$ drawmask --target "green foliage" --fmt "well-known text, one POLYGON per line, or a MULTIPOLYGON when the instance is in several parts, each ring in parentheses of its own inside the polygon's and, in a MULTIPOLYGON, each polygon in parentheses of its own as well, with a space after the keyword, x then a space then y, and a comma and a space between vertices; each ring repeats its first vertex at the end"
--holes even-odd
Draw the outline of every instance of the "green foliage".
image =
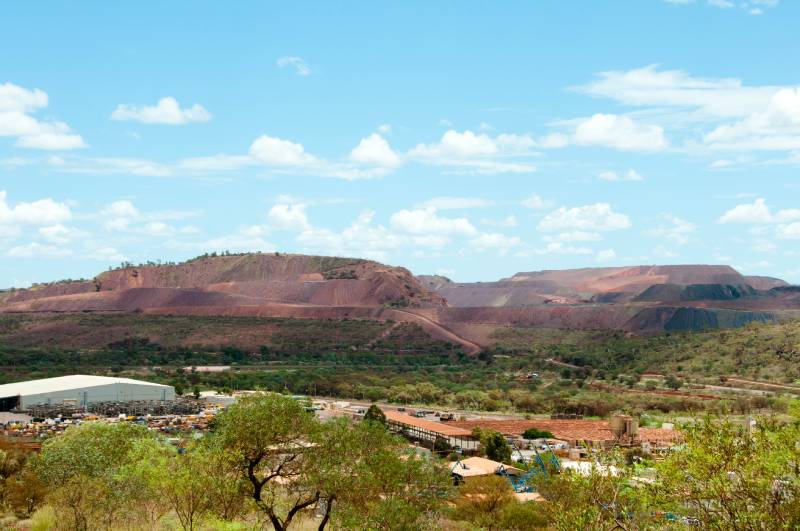
POLYGON ((503 525, 505 519, 514 517, 508 511, 510 507, 517 503, 511 486, 507 479, 497 475, 483 477, 469 478, 459 489, 459 496, 453 500, 453 509, 451 514, 454 519, 467 521, 483 529, 494 530, 506 529, 503 525))
POLYGON ((523 438, 531 440, 536 439, 550 439, 555 438, 551 432, 534 428, 528 428, 523 434, 523 438))
POLYGON ((800 525, 800 477, 797 472, 800 461, 800 425, 796 422, 789 424, 779 423, 767 418, 761 418, 750 432, 744 426, 722 419, 706 418, 685 432, 685 444, 658 465, 659 480, 653 489, 654 502, 666 508, 689 510, 705 529, 788 529, 800 525))
POLYGON ((666 386, 671 389, 676 390, 680 389, 683 385, 681 381, 671 374, 666 377, 665 382, 666 386))
POLYGON ((481 446, 487 458, 498 462, 511 464, 511 448, 503 435, 497 431, 475 428, 472 435, 476 437, 481 441, 481 446))
POLYGON ((248 495, 264 513, 276 530, 285 529, 292 525, 296 517, 320 503, 324 505, 325 511, 320 530, 331 520, 343 527, 367 528, 385 525, 388 518, 402 514, 406 523, 397 528, 413 528, 424 514, 439 503, 439 493, 445 491, 446 474, 431 462, 423 460, 405 450, 406 443, 392 435, 378 422, 364 422, 352 425, 344 419, 321 424, 293 399, 272 393, 262 393, 241 399, 218 417, 217 430, 211 442, 232 456, 246 485, 248 495))
POLYGON ((386 424, 386 417, 382 410, 375 404, 371 404, 367 410, 365 414, 363 419, 364 421, 375 422, 385 426, 386 424))

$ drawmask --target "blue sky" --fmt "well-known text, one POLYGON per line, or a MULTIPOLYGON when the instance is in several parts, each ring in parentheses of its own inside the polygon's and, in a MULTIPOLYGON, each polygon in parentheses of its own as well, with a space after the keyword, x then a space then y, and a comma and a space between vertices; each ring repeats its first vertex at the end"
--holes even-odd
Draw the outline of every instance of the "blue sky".
POLYGON ((415 273, 441 273, 459 281, 491 280, 521 271, 587 266, 665 263, 727 263, 749 274, 769 274, 800 283, 800 71, 799 3, 786 0, 625 0, 583 3, 541 0, 509 2, 320 2, 18 3, 4 7, 0 62, 0 288, 64 278, 89 277, 122 261, 180 260, 210 251, 272 251, 361 256, 408 267, 415 273))

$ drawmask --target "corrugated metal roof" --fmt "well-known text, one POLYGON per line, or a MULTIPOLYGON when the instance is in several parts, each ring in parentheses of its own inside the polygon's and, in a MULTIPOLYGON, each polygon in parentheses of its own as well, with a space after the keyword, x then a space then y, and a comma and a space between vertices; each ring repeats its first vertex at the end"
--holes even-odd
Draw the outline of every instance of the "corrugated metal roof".
POLYGON ((107 385, 118 383, 162 387, 170 387, 164 385, 143 381, 126 378, 111 377, 88 375, 72 375, 50 378, 0 385, 0 398, 29 395, 107 385))
POLYGON ((403 413, 392 411, 383 412, 387 419, 398 423, 424 429, 445 436, 462 436, 464 437, 471 436, 471 431, 447 425, 446 423, 430 421, 408 415, 403 413))

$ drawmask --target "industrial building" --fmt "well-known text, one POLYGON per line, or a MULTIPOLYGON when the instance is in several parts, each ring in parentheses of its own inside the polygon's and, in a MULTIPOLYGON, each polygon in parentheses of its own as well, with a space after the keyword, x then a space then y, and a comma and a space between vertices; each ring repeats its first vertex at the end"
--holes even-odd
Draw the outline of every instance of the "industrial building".
POLYGON ((82 406, 102 402, 157 401, 175 400, 175 392, 172 386, 158 384, 125 378, 84 375, 65 376, 0 385, 0 411, 9 411, 16 408, 23 410, 36 405, 48 405, 67 404, 82 406))

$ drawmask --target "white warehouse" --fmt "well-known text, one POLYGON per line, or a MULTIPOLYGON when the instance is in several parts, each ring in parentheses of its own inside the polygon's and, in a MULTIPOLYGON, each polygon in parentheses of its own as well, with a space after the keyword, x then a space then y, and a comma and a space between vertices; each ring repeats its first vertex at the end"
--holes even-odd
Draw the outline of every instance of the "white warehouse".
POLYGON ((30 406, 46 404, 51 405, 66 403, 82 406, 98 402, 117 401, 121 402, 142 400, 157 401, 175 400, 175 392, 172 386, 158 384, 125 378, 84 375, 65 376, 0 385, 0 411, 8 411, 16 407, 24 409, 30 406))

